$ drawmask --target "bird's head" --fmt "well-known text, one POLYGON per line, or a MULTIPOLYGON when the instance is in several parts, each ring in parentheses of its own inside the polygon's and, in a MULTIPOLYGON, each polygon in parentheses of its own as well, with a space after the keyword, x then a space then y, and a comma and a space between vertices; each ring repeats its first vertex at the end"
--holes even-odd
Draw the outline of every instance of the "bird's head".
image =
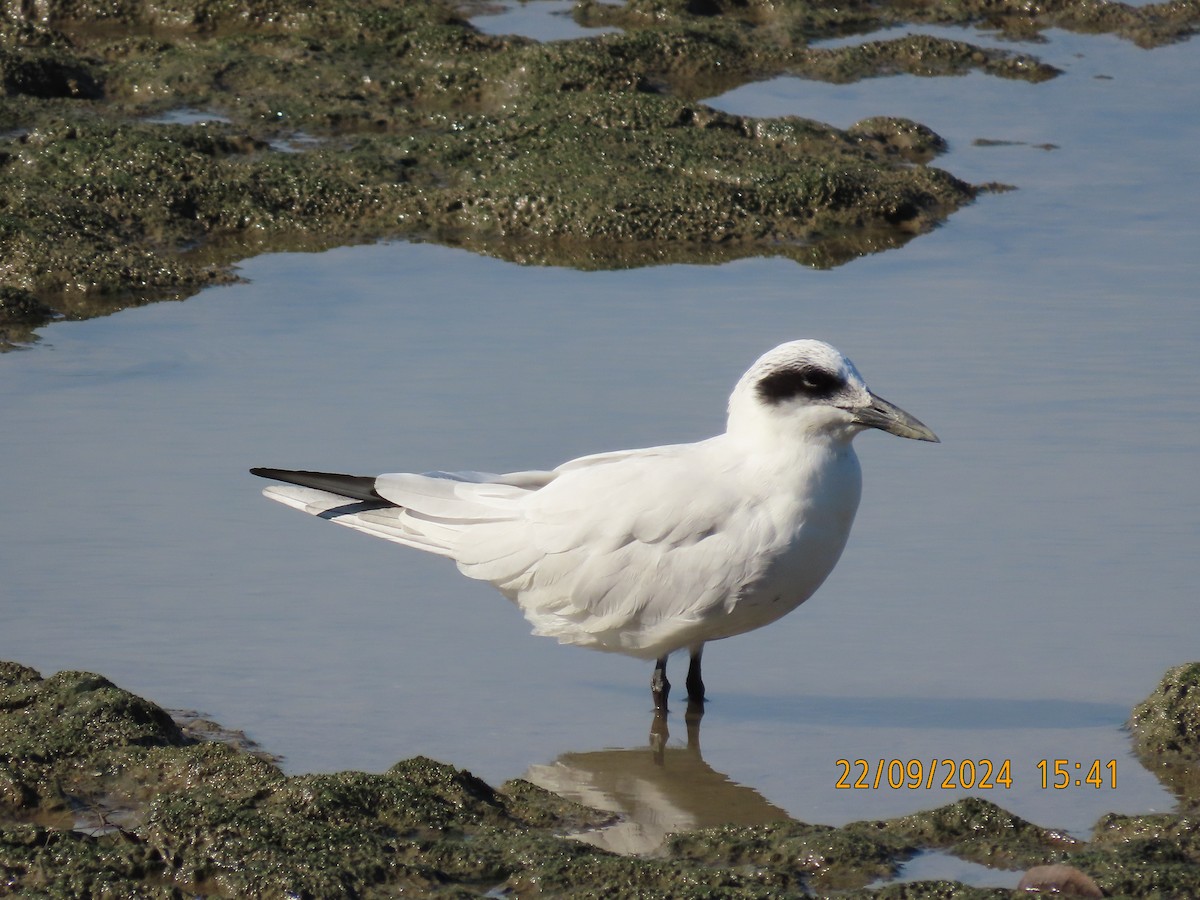
POLYGON ((801 340, 782 344, 760 357, 740 379, 730 398, 728 431, 732 434, 793 433, 813 437, 821 436, 847 441, 866 428, 875 428, 911 439, 939 442, 939 438, 921 422, 898 407, 871 392, 851 361, 831 345, 815 340, 801 340))

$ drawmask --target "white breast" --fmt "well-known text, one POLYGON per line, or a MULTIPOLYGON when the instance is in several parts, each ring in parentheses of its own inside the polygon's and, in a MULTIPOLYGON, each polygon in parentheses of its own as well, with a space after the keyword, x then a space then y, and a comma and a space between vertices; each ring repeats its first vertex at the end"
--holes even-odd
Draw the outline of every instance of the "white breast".
POLYGON ((813 595, 833 570, 846 545, 861 496, 861 468, 852 447, 847 444, 816 465, 806 468, 804 483, 793 493, 780 493, 768 500, 773 521, 786 524, 780 530, 776 546, 766 555, 766 564, 758 577, 749 581, 731 601, 724 617, 713 619, 709 641, 746 632, 770 623, 793 610, 813 595))

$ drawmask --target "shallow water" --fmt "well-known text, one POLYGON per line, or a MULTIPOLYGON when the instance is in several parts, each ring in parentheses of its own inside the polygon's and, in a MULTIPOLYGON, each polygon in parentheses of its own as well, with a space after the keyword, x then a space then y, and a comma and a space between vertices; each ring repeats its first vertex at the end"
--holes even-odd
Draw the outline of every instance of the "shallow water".
POLYGON ((617 31, 619 29, 606 27, 585 27, 578 24, 572 15, 575 4, 574 0, 526 0, 526 2, 488 4, 484 12, 471 16, 471 23, 483 33, 494 35, 519 35, 543 42, 573 39, 617 31))
POLYGON ((630 832, 711 824, 734 808, 831 824, 928 808, 973 792, 1039 823, 1084 834, 1101 812, 1169 809, 1172 800, 1129 754, 1123 722, 1168 666, 1196 658, 1200 483, 1193 467, 1200 430, 1200 311, 1197 300, 1200 55, 1194 42, 1147 52, 1115 39, 1054 34, 1032 50, 1068 72, 1043 86, 971 76, 949 79, 891 78, 838 87, 784 79, 735 91, 713 102, 736 112, 804 115, 842 125, 882 112, 919 119, 953 143, 939 164, 969 180, 1009 182, 1021 190, 988 196, 906 247, 820 273, 778 259, 594 273, 523 267, 433 245, 401 243, 255 258, 241 268, 247 282, 89 322, 53 324, 34 349, 0 357, 3 611, 0 655, 44 670, 93 669, 168 707, 197 708, 283 754, 290 771, 382 768, 418 752, 464 766, 494 782, 529 772, 579 796, 639 810, 630 832), (849 353, 874 389, 934 427, 945 443, 934 447, 871 432, 857 441, 866 480, 857 526, 839 568, 813 600, 771 628, 710 646, 704 660, 711 700, 694 753, 676 709, 660 782, 633 789, 635 766, 613 749, 649 754, 648 665, 533 639, 518 612, 487 586, 462 579, 451 565, 305 517, 261 499, 250 465, 358 471, 545 467, 590 451, 702 438, 720 429, 729 388, 755 356, 784 339, 824 337, 849 353), (837 788, 838 760, 1011 760, 1012 788, 837 788), (1117 760, 1118 787, 1042 789, 1037 761, 1082 762, 1117 760))

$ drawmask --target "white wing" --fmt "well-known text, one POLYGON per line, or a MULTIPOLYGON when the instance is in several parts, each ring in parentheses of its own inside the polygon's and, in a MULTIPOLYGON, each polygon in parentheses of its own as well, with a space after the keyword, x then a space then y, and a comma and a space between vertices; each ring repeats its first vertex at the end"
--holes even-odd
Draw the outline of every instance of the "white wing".
POLYGON ((671 649, 720 635, 719 622, 734 610, 740 589, 761 576, 773 549, 788 539, 756 508, 760 496, 729 470, 737 464, 726 454, 709 452, 712 441, 602 454, 573 460, 552 472, 389 474, 375 479, 375 490, 385 501, 360 501, 312 488, 283 485, 267 487, 265 496, 347 527, 456 560, 462 573, 491 583, 517 603, 538 634, 553 636, 560 641, 653 658, 671 649))

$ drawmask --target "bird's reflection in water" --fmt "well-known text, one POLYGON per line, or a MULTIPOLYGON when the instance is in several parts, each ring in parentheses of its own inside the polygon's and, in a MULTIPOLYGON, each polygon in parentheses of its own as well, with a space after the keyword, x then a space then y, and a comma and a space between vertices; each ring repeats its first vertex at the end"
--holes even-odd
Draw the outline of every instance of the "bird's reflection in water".
POLYGON ((605 828, 571 835, 576 838, 621 854, 646 854, 657 850, 669 834, 725 824, 751 825, 790 819, 784 810, 770 803, 754 789, 735 783, 703 762, 699 740, 702 705, 691 705, 686 717, 687 737, 685 746, 670 746, 666 711, 655 711, 648 747, 562 754, 553 764, 531 767, 524 777, 537 785, 583 805, 620 814, 620 821, 605 828))

